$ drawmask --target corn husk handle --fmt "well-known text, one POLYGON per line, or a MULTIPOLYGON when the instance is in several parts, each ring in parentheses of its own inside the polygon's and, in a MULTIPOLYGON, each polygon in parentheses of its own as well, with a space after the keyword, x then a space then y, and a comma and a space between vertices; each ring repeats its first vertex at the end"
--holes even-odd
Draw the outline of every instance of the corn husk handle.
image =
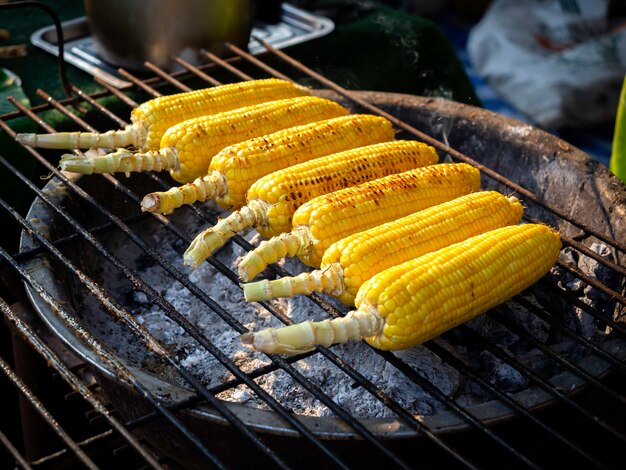
POLYGON ((267 224, 267 213, 268 203, 258 200, 251 200, 239 210, 222 219, 214 226, 204 231, 197 235, 183 255, 183 261, 186 266, 196 268, 216 250, 221 247, 231 238, 238 233, 248 228, 261 226, 267 224))
POLYGON ((64 149, 115 148, 133 146, 138 147, 142 146, 141 137, 136 127, 132 125, 128 125, 125 129, 113 130, 104 133, 90 132, 62 132, 46 134, 24 133, 17 134, 16 140, 21 143, 33 147, 53 149, 64 149))
POLYGON ((293 257, 302 255, 312 248, 313 242, 309 227, 303 226, 296 228, 290 232, 280 234, 262 242, 259 247, 251 251, 244 256, 238 265, 238 275, 245 283, 262 271, 269 265, 275 263, 280 259, 286 257, 293 257))
POLYGON ((66 154, 61 157, 60 166, 62 170, 76 173, 89 174, 109 174, 121 172, 127 174, 134 172, 173 170, 179 167, 179 163, 176 150, 170 147, 166 147, 158 151, 150 151, 143 153, 136 153, 123 149, 119 149, 115 152, 102 156, 78 156, 71 154, 66 154))
POLYGON ((271 280, 263 280, 242 285, 244 296, 246 301, 264 301, 281 297, 292 297, 296 295, 308 295, 315 292, 324 292, 337 297, 341 295, 345 290, 342 268, 339 263, 333 263, 323 269, 315 270, 311 272, 305 272, 293 277, 289 276, 271 280))
POLYGON ((141 203, 141 209, 145 212, 152 212, 166 214, 170 214, 176 209, 184 205, 190 205, 196 202, 203 202, 227 195, 228 189, 226 177, 222 172, 217 171, 213 171, 207 175, 199 178, 192 182, 184 185, 172 188, 166 191, 149 193, 143 199, 141 203))
POLYGON ((341 344, 351 341, 356 341, 379 334, 383 330, 384 320, 373 307, 368 309, 351 311, 344 317, 314 322, 308 321, 280 328, 269 328, 256 332, 251 332, 241 335, 241 342, 252 347, 258 351, 269 353, 292 355, 309 351, 319 345, 326 347, 336 344, 341 344))

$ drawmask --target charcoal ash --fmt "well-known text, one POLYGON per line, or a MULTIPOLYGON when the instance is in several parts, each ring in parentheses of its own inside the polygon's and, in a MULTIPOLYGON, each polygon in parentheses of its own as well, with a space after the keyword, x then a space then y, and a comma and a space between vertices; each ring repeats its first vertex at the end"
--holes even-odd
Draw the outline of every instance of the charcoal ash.
MULTIPOLYGON (((157 291, 210 341, 246 373, 271 362, 269 357, 241 345, 238 332, 173 279, 158 264, 145 262, 132 244, 121 238, 107 240, 108 246, 130 266, 141 265, 140 277, 157 291)), ((233 375, 181 327, 166 317, 159 307, 151 304, 145 295, 136 291, 107 262, 102 268, 102 282, 107 289, 126 299, 131 298, 131 312, 142 325, 170 350, 178 362, 208 387, 233 379, 233 375)), ((577 358, 582 348, 557 333, 551 325, 516 302, 508 302, 504 307, 470 321, 466 325, 542 376, 549 377, 559 372, 561 368, 526 340, 517 336, 497 319, 501 315, 514 322, 539 342, 556 351, 565 351, 577 358)), ((193 271, 182 264, 182 252, 186 247, 175 235, 149 224, 141 233, 152 246, 157 247, 161 255, 184 273, 237 321, 251 331, 281 326, 282 322, 259 304, 245 302, 240 287, 206 261, 193 271)), ((364 342, 333 346, 331 351, 413 414, 432 414, 441 411, 445 406, 419 387, 364 342)), ((315 354, 293 364, 294 369, 311 381, 348 412, 362 418, 376 418, 393 416, 392 412, 322 355, 315 354)), ((424 346, 417 347, 395 352, 395 356, 447 395, 470 407, 492 399, 492 395, 424 346)), ((437 338, 437 342, 495 386, 508 393, 519 391, 530 385, 526 376, 471 341, 461 329, 454 329, 437 338)), ((163 376, 185 386, 184 381, 144 349, 137 338, 128 334, 124 325, 110 322, 110 317, 93 298, 87 305, 89 310, 99 310, 99 314, 86 313, 85 318, 104 340, 133 361, 157 370, 163 376)), ((279 370, 257 378, 256 382, 283 405, 298 414, 313 416, 333 416, 333 411, 317 400, 285 372, 279 370)), ((328 314, 309 298, 300 296, 290 299, 271 300, 272 309, 296 322, 329 318, 328 314)), ((219 399, 268 410, 268 405, 244 385, 219 393, 219 399)), ((540 284, 522 295, 538 307, 552 312, 549 303, 559 302, 559 298, 540 284)), ((215 254, 215 259, 232 269, 246 252, 235 243, 229 243, 215 254)), ((172 216, 172 221, 192 235, 206 228, 206 224, 198 224, 186 210, 172 216)), ((297 259, 285 259, 278 264, 292 274, 312 270, 297 259)), ((564 321, 572 324, 580 321, 573 306, 566 304, 564 321)), ((331 297, 320 294, 322 300, 342 312, 350 310, 331 297)), ((255 246, 262 240, 256 231, 250 229, 242 235, 255 246)), ((585 299, 586 292, 564 275, 571 291, 585 299)), ((589 299, 598 305, 607 299, 589 299)), ((595 334, 603 334, 595 324, 595 334)), ((592 331, 594 323, 590 322, 588 328, 592 331)), ((590 316, 581 312, 580 318, 590 316)))

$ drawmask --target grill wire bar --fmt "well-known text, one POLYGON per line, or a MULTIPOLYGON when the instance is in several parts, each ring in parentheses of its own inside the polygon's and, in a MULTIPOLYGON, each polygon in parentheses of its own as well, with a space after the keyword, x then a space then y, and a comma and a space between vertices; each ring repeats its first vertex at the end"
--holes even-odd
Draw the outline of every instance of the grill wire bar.
MULTIPOLYGON (((14 324, 20 333, 30 341, 55 371, 61 375, 67 383, 85 399, 99 413, 104 416, 114 429, 122 435, 145 460, 151 466, 156 469, 164 468, 155 459, 138 441, 133 435, 129 433, 122 423, 114 417, 106 407, 81 381, 72 371, 67 368, 63 362, 53 350, 45 344, 29 325, 24 322, 13 312, 8 304, 0 299, 0 309, 4 314, 6 318, 14 324)), ((7 366, 3 365, 3 369, 7 366)))
MULTIPOLYGON (((113 261, 123 274, 128 277, 135 286, 163 309, 167 316, 175 321, 225 366, 232 372, 245 380, 245 375, 222 353, 204 337, 198 328, 193 325, 160 295, 143 282, 138 275, 130 271, 118 260, 103 247, 81 227, 76 221, 71 221, 71 225, 82 232, 86 239, 109 260, 113 261)), ((196 295, 204 298, 205 303, 213 310, 221 314, 222 318, 229 318, 229 325, 241 333, 248 331, 216 303, 202 293, 199 288, 188 281, 182 272, 175 272, 175 268, 160 256, 158 252, 148 247, 129 227, 98 203, 89 195, 68 180, 43 158, 40 162, 70 187, 95 206, 111 220, 141 248, 160 264, 171 272, 169 273, 196 295)), ((375 447, 377 447, 400 467, 409 468, 398 460, 396 455, 388 451, 368 430, 336 404, 318 388, 291 367, 282 358, 274 357, 275 362, 298 382, 337 413, 375 447)), ((258 393, 279 413, 283 412, 282 408, 271 404, 271 398, 253 382, 247 379, 246 384, 252 388, 258 393)), ((205 398, 210 399, 213 406, 220 407, 220 402, 208 393, 205 398)), ((104 175, 106 179, 112 182, 118 189, 121 184, 114 178, 108 175, 104 175)), ((69 221, 69 216, 50 203, 51 207, 69 221)), ((306 431, 313 440, 320 446, 320 451, 325 448, 304 428, 300 427, 302 431, 306 431)), ((283 413, 284 417, 299 426, 299 424, 288 415, 283 413)), ((196 382, 195 387, 202 392, 206 389, 196 382)), ((160 352, 162 356, 174 362, 166 352, 160 352)), ((38 195, 42 200, 46 200, 46 196, 37 190, 38 195)), ((230 272, 230 279, 237 283, 235 274, 230 272)), ((248 429, 240 425, 242 432, 248 434, 248 429)), ((186 379, 195 382, 194 378, 185 374, 186 379)), ((231 414, 232 424, 237 422, 236 418, 231 414)), ((269 449, 265 449, 268 455, 274 455, 269 449)), ((53 132, 52 128, 46 125, 46 130, 53 132)), ((3 161, 4 166, 10 166, 9 162, 3 161)), ((24 113, 29 113, 28 109, 23 109, 24 113)), ((12 172, 17 172, 16 168, 11 168, 12 172)), ((17 102, 13 102, 17 106, 22 106, 17 102)), ((132 318, 129 314, 123 318, 132 318)), ((224 414, 228 411, 222 407, 224 414)), ((223 265, 224 272, 228 269, 223 265)), ((35 190, 31 183, 31 188, 35 190)))
MULTIPOLYGON (((229 386, 244 383, 250 386, 255 383, 251 380, 272 370, 281 369, 287 372, 299 383, 324 402, 366 439, 372 446, 379 447, 382 453, 398 466, 409 467, 385 448, 380 441, 359 425, 357 421, 339 407, 316 386, 297 372, 290 364, 312 353, 288 359, 271 356, 272 364, 264 368, 244 373, 198 332, 196 339, 212 354, 223 362, 236 377, 229 386)), ((193 284, 180 272, 139 239, 125 221, 119 219, 85 193, 73 183, 67 179, 51 165, 36 150, 26 149, 69 187, 84 199, 92 203, 116 226, 129 236, 134 242, 167 270, 174 277, 239 333, 247 330, 235 318, 193 284)), ((404 410, 401 405, 385 395, 378 387, 360 374, 331 351, 325 348, 318 348, 318 352, 325 356, 328 360, 348 374, 358 385, 363 387, 390 407, 405 424, 419 431, 433 442, 436 446, 450 454, 457 461, 469 467, 475 466, 472 461, 457 452, 425 426, 404 410)), ((489 390, 523 417, 539 426, 567 447, 596 466, 603 467, 601 463, 595 460, 596 456, 590 455, 557 431, 531 414, 521 405, 508 398, 506 392, 489 384, 467 365, 463 364, 435 341, 429 341, 425 346, 449 363, 454 365, 462 374, 489 390)), ((429 390, 431 394, 461 415, 468 423, 493 440, 499 445, 529 467, 537 467, 538 465, 466 411, 452 399, 390 353, 378 352, 410 379, 429 390)), ((579 227, 586 232, 624 252, 624 246, 620 243, 603 236, 591 228, 577 222, 570 217, 560 213, 533 194, 489 169, 476 164, 491 177, 495 173, 495 179, 508 185, 514 185, 514 189, 534 202, 545 207, 563 219, 579 227)), ((484 348, 501 356, 503 360, 515 367, 530 380, 536 379, 535 374, 516 361, 514 357, 508 356, 479 334, 465 326, 461 328, 484 344, 484 348)), ((186 379, 194 382, 196 394, 189 403, 205 400, 215 403, 213 395, 226 388, 226 384, 208 389, 197 383, 194 378, 183 373, 186 379)), ((166 313, 179 320, 185 330, 193 334, 195 327, 187 322, 172 306, 167 304, 157 293, 152 293, 151 300, 158 304, 166 313)), ((295 420, 291 420, 291 425, 296 427, 301 426, 300 432, 322 452, 326 454, 335 465, 347 466, 295 420)), ((97 103, 94 97, 88 95, 73 87, 73 91, 82 99, 86 101, 120 126, 125 125, 125 121, 97 103)), ((573 269, 571 274, 589 284, 594 282, 624 306, 624 297, 581 272, 573 269)), ((228 46, 244 60, 248 60, 255 65, 262 64, 262 70, 276 76, 284 75, 243 51, 238 50, 233 46, 228 46)), ((118 180, 109 175, 102 175, 117 190, 134 202, 138 202, 140 198, 118 180)), ((317 79, 316 74, 283 53, 274 49, 268 45, 267 49, 290 65, 294 65, 310 77, 317 79)), ((609 433, 621 440, 625 438, 620 432, 607 425, 598 417, 582 408, 582 413, 609 433)), ((548 313, 531 305, 536 315, 554 323, 555 327, 564 332, 569 331, 574 338, 583 339, 571 331, 548 313)), ((534 341, 534 337, 512 321, 500 319, 500 315, 493 315, 494 320, 506 323, 506 327, 515 331, 528 341, 534 341)), ((617 264, 606 260, 592 252, 573 240, 564 240, 576 249, 581 247, 608 267, 623 272, 623 268, 617 264)), ((158 96, 161 94, 148 84, 125 72, 124 76, 151 96, 158 96)), ((589 342, 589 347, 618 367, 623 369, 623 361, 589 342)), ((70 221, 71 225, 87 240, 95 246, 99 243, 93 237, 93 230, 84 229, 77 221, 70 221)), ((238 282, 237 276, 226 266, 212 258, 207 261, 234 282, 238 282)), ((190 240, 163 216, 153 214, 166 228, 174 233, 181 239, 187 242, 190 240)), ((152 70, 168 83, 182 90, 189 89, 186 85, 162 71, 152 70)), ((330 306, 314 294, 311 299, 332 316, 338 316, 344 313, 330 306)), ((43 92, 40 94, 54 108, 68 115, 73 115, 65 107, 64 102, 58 102, 43 92)), ((210 80, 200 68, 189 66, 186 70, 212 84, 218 84, 217 80, 210 80)), ((132 272, 125 272, 140 289, 148 293, 150 288, 146 285, 132 272)), ((432 144, 440 150, 458 158, 458 152, 435 140, 432 144)), ((207 221, 215 224, 215 219, 201 208, 194 207, 190 209, 207 221)), ((108 92, 115 95, 130 106, 137 104, 128 98, 125 94, 107 87, 108 92)), ((272 308, 270 304, 264 304, 270 313, 276 316, 285 323, 290 323, 289 318, 272 308)), ((38 123, 37 114, 23 108, 14 101, 19 110, 18 115, 26 115, 38 123)), ((261 450, 281 465, 285 465, 273 451, 260 443, 261 450)), ((590 383, 623 402, 623 398, 600 384, 590 380, 590 383)), ((284 406, 278 405, 276 410, 286 419, 290 419, 290 413, 284 406)), ((86 129, 93 129, 84 120, 76 117, 73 122, 86 129)), ((235 237, 235 242, 247 249, 253 246, 240 237, 235 237)), ((19 223, 30 233, 37 233, 26 221, 20 219, 19 223)), ((156 175, 148 176, 165 188, 170 186, 156 175)), ((542 345, 543 352, 560 361, 559 356, 542 345)), ((24 183, 29 185, 32 190, 37 191, 38 197, 45 200, 45 196, 24 178, 24 183)), ((588 380, 590 376, 577 366, 571 365, 573 369, 588 380)), ((2 159, 2 164, 10 169, 12 173, 21 177, 18 171, 2 159)), ((151 412, 144 421, 154 421, 159 413, 151 412)), ((106 292, 100 292, 102 298, 105 303, 112 301, 106 292)), ((558 391, 557 395, 567 403, 572 402, 566 395, 558 391)), ((400 120, 392 119, 395 124, 411 132, 400 120)), ((46 248, 53 253, 57 242, 51 242, 46 248)), ((616 331, 622 335, 625 329, 615 322, 616 331)), ((11 257, 5 252, 3 256, 7 263, 13 264, 11 257)), ((548 392, 557 390, 549 383, 544 384, 548 392)), ((0 123, 4 130, 11 134, 11 129, 2 121, 0 123)), ((163 356, 166 361, 176 361, 164 351, 163 356)), ((262 396, 266 403, 271 403, 274 399, 270 396, 262 396)), ((323 85, 337 90, 338 85, 330 85, 324 80, 323 85)), ((289 274, 281 268, 274 268, 278 274, 289 274)), ((52 128, 40 122, 41 127, 51 132, 52 128)), ((426 141, 433 140, 429 136, 417 136, 426 141)), ((254 391, 261 395, 267 395, 260 388, 254 391)), ((242 79, 247 79, 248 75, 238 75, 235 71, 235 75, 242 79)), ((33 344, 36 350, 44 350, 39 344, 33 344)), ((592 307, 582 304, 585 311, 592 310, 592 307)), ((102 247, 104 256, 113 256, 102 247)), ((461 159, 472 162, 469 157, 461 155, 461 159)), ((112 306, 111 310, 124 310, 118 306, 112 306)), ((345 91, 347 98, 353 99, 349 92, 345 91)), ((46 245, 46 241, 38 236, 40 242, 46 245)), ((10 314, 2 307, 3 312, 10 318, 10 314)), ((63 259, 65 266, 69 265, 69 260, 63 259)), ((245 435, 248 431, 243 425, 242 431, 245 435)), ((11 211, 10 207, 3 204, 5 210, 11 211)), ((78 270, 76 276, 84 276, 78 270)), ((228 70, 233 72, 234 67, 230 66, 228 70)), ((126 270, 121 262, 121 271, 126 270)), ((606 318, 602 317, 603 321, 612 322, 606 318)), ((97 285, 93 288, 103 291, 97 285)), ((29 258, 23 254, 19 258, 29 258)), ((563 265, 563 269, 568 269, 568 265, 563 265)), ((58 208, 52 207, 56 211, 61 213, 58 208)), ((159 410, 159 405, 155 404, 155 408, 159 410)), ((220 61, 213 61, 220 66, 220 61)), ((517 302, 524 303, 523 298, 517 302)), ((173 405, 169 410, 177 408, 173 405)), ((141 337, 145 334, 136 333, 141 337)), ((381 110, 375 110, 379 115, 381 110)), ((181 409, 186 404, 180 404, 181 409)), ((577 404, 577 411, 581 411, 577 404)))
MULTIPOLYGON (((285 463, 255 435, 246 427, 217 399, 211 394, 190 374, 182 368, 162 346, 138 324, 128 312, 123 311, 122 307, 115 305, 108 294, 100 292, 98 287, 77 269, 71 266, 69 260, 63 258, 64 265, 77 273, 81 280, 85 280, 98 297, 116 317, 121 318, 129 322, 134 332, 142 339, 146 340, 146 345, 149 349, 165 359, 188 381, 202 394, 204 398, 225 415, 231 424, 235 426, 245 434, 281 467, 286 467, 285 463)), ((64 213, 53 204, 49 203, 50 207, 58 211, 60 215, 68 220, 97 250, 102 252, 104 256, 110 256, 123 273, 128 276, 134 284, 156 302, 177 320, 209 350, 217 356, 221 355, 224 362, 229 362, 215 347, 205 340, 195 327, 187 321, 169 304, 157 293, 148 286, 134 273, 130 271, 124 266, 122 261, 117 259, 96 241, 97 240, 68 215, 64 213)), ((219 463, 193 435, 186 430, 191 441, 198 443, 198 447, 214 464, 219 463)), ((47 243, 44 238, 39 236, 36 230, 22 219, 20 221, 26 230, 36 235, 40 242, 47 243)), ((108 213, 110 219, 128 233, 133 232, 112 214, 108 213)), ((39 198, 47 202, 47 197, 31 183, 24 180, 31 188, 37 192, 39 198)), ((13 173, 21 177, 18 171, 5 160, 0 158, 0 162, 11 169, 13 173)), ((57 176, 64 180, 67 185, 80 192, 80 189, 70 182, 59 172, 57 176)), ((154 258, 161 258, 155 251, 145 247, 154 258)), ((82 193, 83 197, 97 204, 89 195, 82 193)), ((56 256, 61 257, 60 253, 52 250, 56 256)), ((50 171, 56 171, 53 167, 48 164, 50 171)), ((90 338, 90 342, 97 342, 96 338, 90 338)), ((173 419, 172 423, 178 423, 177 419, 173 419)), ((128 371, 123 372, 131 376, 128 371)), ((137 382, 133 378, 130 382, 137 382)))
MULTIPOLYGON (((532 192, 500 174, 494 170, 483 165, 466 155, 450 147, 446 144, 420 131, 412 126, 379 108, 353 95, 346 89, 317 73, 260 38, 254 38, 272 53, 325 86, 363 107, 371 112, 385 117, 396 125, 423 141, 431 145, 443 153, 448 155, 457 160, 469 163, 476 167, 483 173, 496 181, 505 185, 535 203, 549 210, 562 219, 567 221, 599 239, 623 252, 626 252, 626 245, 616 240, 610 238, 591 227, 576 220, 572 217, 540 198, 532 192)), ((231 49, 233 53, 237 51, 236 47, 231 49)))
MULTIPOLYGON (((139 245, 161 264, 169 270, 171 275, 197 296, 203 299, 203 301, 229 323, 229 325, 241 333, 248 331, 226 312, 222 309, 196 286, 188 281, 182 272, 176 272, 172 266, 160 257, 158 253, 150 249, 137 238, 133 234, 131 229, 123 225, 120 220, 119 226, 126 233, 139 245)), ((184 319, 170 306, 163 306, 168 310, 170 315, 178 317, 177 322, 188 332, 204 345, 215 356, 221 356, 220 360, 230 369, 234 367, 215 347, 206 342, 198 330, 184 319)), ((316 394, 318 398, 326 402, 327 406, 335 409, 338 414, 343 415, 346 420, 351 422, 352 426, 361 430, 364 435, 369 435, 368 439, 373 443, 371 444, 378 446, 378 441, 364 428, 357 421, 353 419, 340 408, 335 405, 331 400, 323 396, 320 390, 312 390, 312 393, 316 394)), ((314 439, 312 435, 288 414, 282 413, 283 409, 276 403, 271 406, 274 410, 282 414, 284 418, 314 439)), ((254 389, 257 393, 263 396, 265 400, 269 402, 272 398, 268 395, 253 382, 247 380, 236 370, 230 370, 242 377, 243 377, 247 385, 254 389)), ((287 373, 294 374, 294 378, 304 386, 310 388, 309 382, 290 368, 287 373)), ((120 191, 123 187, 116 179, 108 175, 103 175, 120 191)), ((236 277, 233 279, 233 273, 225 266, 221 264, 221 271, 229 276, 233 282, 237 283, 236 277)), ((51 103, 57 109, 67 113, 61 106, 50 97, 45 94, 43 94, 51 103)), ((128 190, 124 192, 137 204, 141 201, 136 195, 132 195, 128 190)), ((94 130, 81 120, 75 117, 74 120, 82 125, 88 130, 94 130)), ((112 220, 116 219, 111 213, 100 207, 100 211, 107 212, 107 217, 112 220)), ((279 358, 276 359, 281 367, 287 368, 287 363, 279 358)), ((166 224, 166 227, 173 230, 172 226, 166 223, 168 220, 161 216, 157 216, 166 224)), ((154 293, 149 296, 159 302, 162 298, 154 293)), ((185 238, 188 244, 191 240, 178 231, 177 234, 180 238, 185 238)), ((44 161, 41 162, 46 165, 50 171, 55 171, 53 167, 49 165, 44 161)), ((134 278, 133 283, 137 284, 141 283, 140 279, 134 278)), ((388 454, 392 460, 396 460, 396 456, 392 454, 388 454)), ((398 461, 395 462, 401 466, 406 466, 398 461)), ((153 95, 157 93, 156 91, 150 91, 153 95)), ((119 125, 126 125, 122 121, 119 125)), ((46 126, 47 130, 52 131, 51 129, 46 126)), ((124 318, 132 318, 129 315, 124 318)), ((24 109, 25 114, 29 111, 24 109)), ((78 225, 76 222, 71 225, 78 225)), ((20 104, 15 103, 17 107, 20 104)), ((67 184, 73 184, 66 181, 67 184)), ((44 197, 39 193, 40 197, 44 197)), ((316 445, 320 445, 318 441, 316 445)))

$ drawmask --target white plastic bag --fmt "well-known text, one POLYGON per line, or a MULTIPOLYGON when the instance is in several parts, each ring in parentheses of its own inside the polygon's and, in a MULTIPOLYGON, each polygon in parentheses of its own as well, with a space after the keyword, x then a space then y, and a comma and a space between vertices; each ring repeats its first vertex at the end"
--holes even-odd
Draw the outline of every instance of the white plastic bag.
POLYGON ((608 0, 527 0, 520 2, 513 0, 495 0, 477 25, 470 32, 468 43, 469 57, 478 74, 487 80, 502 97, 540 126, 556 129, 566 127, 579 127, 610 122, 614 119, 621 85, 626 73, 626 28, 612 28, 607 16, 608 0))

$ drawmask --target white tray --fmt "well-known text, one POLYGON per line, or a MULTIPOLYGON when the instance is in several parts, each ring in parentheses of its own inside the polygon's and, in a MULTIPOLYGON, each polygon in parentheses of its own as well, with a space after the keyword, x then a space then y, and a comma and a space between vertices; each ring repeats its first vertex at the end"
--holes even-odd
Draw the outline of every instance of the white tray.
MULTIPOLYGON (((281 21, 275 24, 269 24, 258 22, 253 26, 252 36, 262 39, 274 47, 282 48, 314 39, 325 35, 333 31, 335 25, 330 19, 304 11, 289 4, 282 3, 281 21)), ((81 17, 61 23, 65 42, 64 60, 115 87, 121 88, 132 84, 118 75, 117 66, 108 63, 99 57, 94 48, 86 17, 81 17)), ((36 46, 58 57, 57 33, 52 25, 36 30, 31 36, 31 42, 36 46)), ((259 54, 266 49, 251 38, 248 51, 253 54, 259 54)))

